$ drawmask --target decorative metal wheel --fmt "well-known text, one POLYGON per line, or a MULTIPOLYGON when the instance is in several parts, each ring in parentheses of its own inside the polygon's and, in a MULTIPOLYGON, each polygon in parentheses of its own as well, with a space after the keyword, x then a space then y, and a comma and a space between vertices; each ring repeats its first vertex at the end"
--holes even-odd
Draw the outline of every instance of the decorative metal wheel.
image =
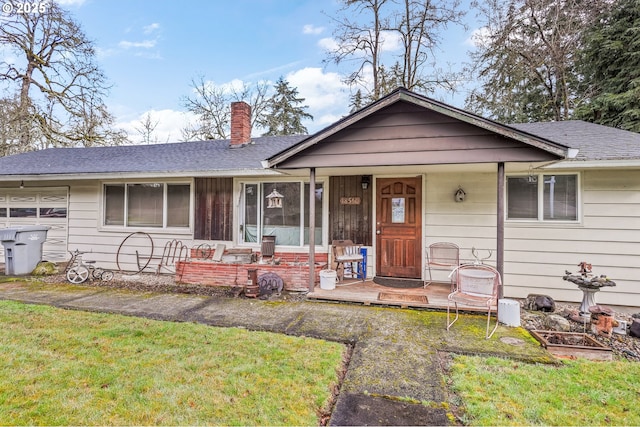
POLYGON ((106 270, 102 272, 100 279, 103 281, 109 281, 113 279, 114 275, 114 273, 113 272, 109 270, 106 270))
POLYGON ((67 273, 67 279, 72 283, 77 284, 85 282, 89 276, 89 270, 81 265, 76 267, 71 268, 67 273))
POLYGON ((212 248, 209 244, 203 243, 196 248, 196 258, 205 260, 211 257, 212 253, 212 248))

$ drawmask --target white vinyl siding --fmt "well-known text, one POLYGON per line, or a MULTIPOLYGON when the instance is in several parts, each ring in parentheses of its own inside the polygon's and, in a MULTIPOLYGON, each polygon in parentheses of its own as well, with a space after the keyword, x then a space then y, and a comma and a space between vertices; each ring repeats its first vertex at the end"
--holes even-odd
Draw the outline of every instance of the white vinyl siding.
MULTIPOLYGON (((617 283, 616 287, 606 287, 596 294, 596 302, 604 304, 640 306, 640 175, 640 171, 632 170, 606 171, 588 171, 580 172, 580 189, 578 193, 580 221, 557 221, 553 222, 535 221, 507 221, 505 225, 504 292, 506 297, 523 298, 530 294, 546 294, 559 301, 581 301, 582 293, 575 285, 562 279, 565 270, 576 271, 580 262, 585 261, 592 264, 594 273, 605 274, 617 283)), ((475 247, 483 258, 492 250, 492 256, 486 263, 495 266, 496 259, 497 183, 495 173, 428 173, 426 177, 424 227, 425 245, 439 241, 450 241, 461 246, 461 262, 473 262, 471 248, 475 247), (455 203, 453 195, 460 184, 468 196, 463 203, 455 203)))
POLYGON ((547 294, 560 301, 581 301, 582 293, 576 286, 562 279, 565 270, 577 271, 577 264, 583 261, 591 263, 595 274, 605 274, 616 283, 616 287, 605 287, 595 295, 597 303, 604 304, 640 306, 640 289, 637 285, 640 274, 640 171, 593 171, 589 170, 581 173, 582 222, 572 225, 550 224, 546 226, 508 223, 505 232, 505 282, 508 286, 504 293, 514 297, 525 297, 530 293, 547 294))

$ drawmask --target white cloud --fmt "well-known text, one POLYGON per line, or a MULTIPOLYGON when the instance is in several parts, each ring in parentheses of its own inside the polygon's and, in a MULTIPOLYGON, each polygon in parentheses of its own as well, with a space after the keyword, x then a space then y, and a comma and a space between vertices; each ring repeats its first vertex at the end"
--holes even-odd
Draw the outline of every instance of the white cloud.
MULTIPOLYGON (((383 31, 381 34, 381 41, 380 48, 381 52, 391 52, 400 50, 402 47, 402 43, 400 35, 395 32, 389 31, 383 31)), ((328 52, 335 52, 339 50, 341 46, 334 38, 327 37, 325 38, 321 38, 317 43, 318 47, 328 52)), ((343 47, 347 48, 348 44, 343 47)), ((353 50, 358 51, 358 48, 353 50)))
POLYGON ((303 34, 305 34, 318 35, 324 32, 325 28, 323 27, 317 27, 311 24, 308 24, 303 26, 303 34))
POLYGON ((336 51, 339 46, 335 39, 328 37, 330 38, 323 38, 318 41, 318 46, 322 49, 329 52, 333 52, 336 51))
POLYGON ((381 34, 381 52, 390 52, 402 49, 402 42, 399 33, 390 31, 383 31, 381 34))
POLYGON ((151 136, 152 143, 179 142, 182 137, 181 130, 194 119, 192 113, 177 111, 169 109, 157 110, 152 109, 144 112, 133 119, 126 121, 118 121, 117 127, 124 130, 129 136, 130 141, 134 144, 138 144, 142 143, 142 135, 140 131, 143 127, 143 123, 146 119, 149 113, 151 124, 158 122, 151 136))
MULTIPOLYGON (((292 72, 285 76, 291 87, 295 87, 298 91, 299 96, 306 99, 303 104, 308 106, 307 112, 313 116, 314 120, 303 123, 311 134, 337 121, 348 113, 349 93, 347 86, 342 83, 340 75, 332 72, 326 72, 321 68, 313 68, 309 67, 292 72)), ((132 143, 139 144, 143 141, 140 131, 144 121, 149 113, 152 123, 159 122, 152 136, 152 140, 159 143, 178 142, 182 139, 182 129, 197 119, 193 114, 169 109, 152 110, 120 117, 116 126, 127 132, 132 143)), ((236 78, 228 82, 218 85, 211 81, 204 82, 212 87, 221 88, 227 92, 240 89, 246 83, 236 78)), ((265 129, 254 129, 254 136, 260 135, 265 129)))
POLYGON ((136 42, 126 41, 124 40, 119 42, 118 46, 123 49, 138 48, 148 49, 153 48, 157 45, 157 40, 145 40, 140 42, 136 42))
POLYGON ((160 24, 158 23, 153 23, 149 25, 143 27, 143 33, 146 34, 150 34, 159 29, 160 29, 160 24))
POLYGON ((305 99, 304 104, 309 107, 307 112, 314 116, 313 122, 305 124, 310 132, 312 133, 328 125, 333 123, 348 113, 349 93, 347 86, 343 83, 339 74, 331 72, 325 72, 320 68, 314 68, 308 67, 288 74, 286 78, 291 87, 297 88, 299 96, 305 99))
POLYGON ((477 28, 472 31, 470 36, 465 40, 465 45, 475 47, 479 47, 487 45, 491 33, 489 28, 485 26, 486 27, 477 28))

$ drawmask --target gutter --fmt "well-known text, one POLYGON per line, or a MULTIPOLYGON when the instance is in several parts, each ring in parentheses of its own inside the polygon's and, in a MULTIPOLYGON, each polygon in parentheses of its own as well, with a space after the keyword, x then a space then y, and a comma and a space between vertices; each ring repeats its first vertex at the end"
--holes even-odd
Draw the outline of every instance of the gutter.
POLYGON ((18 182, 24 180, 36 181, 41 180, 51 181, 58 180, 97 180, 135 178, 133 179, 183 178, 206 177, 243 177, 266 176, 281 176, 281 172, 268 169, 234 169, 230 170, 195 171, 175 172, 167 172, 163 171, 139 173, 129 172, 93 173, 53 174, 48 174, 0 175, 0 182, 18 182))
POLYGON ((587 160, 583 161, 577 160, 564 160, 548 165, 540 167, 543 169, 555 169, 559 170, 564 169, 599 169, 622 168, 640 168, 640 159, 625 160, 587 160))

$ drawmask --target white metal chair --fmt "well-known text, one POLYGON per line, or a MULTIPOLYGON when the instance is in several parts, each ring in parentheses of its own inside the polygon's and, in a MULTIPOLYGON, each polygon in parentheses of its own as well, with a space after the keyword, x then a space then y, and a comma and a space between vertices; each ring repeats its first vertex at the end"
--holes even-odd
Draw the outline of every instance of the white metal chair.
POLYGON ((487 265, 466 264, 456 268, 452 274, 456 276, 456 281, 455 290, 448 295, 447 310, 447 332, 459 317, 458 303, 473 306, 479 306, 487 308, 487 318, 486 339, 490 338, 497 328, 498 324, 497 318, 495 326, 489 333, 492 308, 496 306, 496 318, 497 316, 498 296, 499 287, 501 286, 501 278, 499 272, 494 268, 487 265), (452 322, 450 320, 450 306, 452 302, 455 306, 456 315, 452 322))
MULTIPOLYGON (((439 242, 429 245, 426 256, 427 256, 426 265, 429 275, 429 280, 424 282, 424 287, 426 287, 433 282, 432 269, 445 269, 449 272, 460 265, 460 261, 459 248, 456 244, 448 242, 439 242)), ((453 278, 452 280, 452 287, 453 285, 453 278)))
POLYGON ((334 262, 336 263, 336 270, 338 278, 342 281, 344 280, 345 269, 350 270, 352 278, 361 278, 363 282, 366 277, 366 273, 364 270, 364 258, 361 252, 361 245, 356 245, 350 240, 334 240, 332 243, 332 250, 334 262))

